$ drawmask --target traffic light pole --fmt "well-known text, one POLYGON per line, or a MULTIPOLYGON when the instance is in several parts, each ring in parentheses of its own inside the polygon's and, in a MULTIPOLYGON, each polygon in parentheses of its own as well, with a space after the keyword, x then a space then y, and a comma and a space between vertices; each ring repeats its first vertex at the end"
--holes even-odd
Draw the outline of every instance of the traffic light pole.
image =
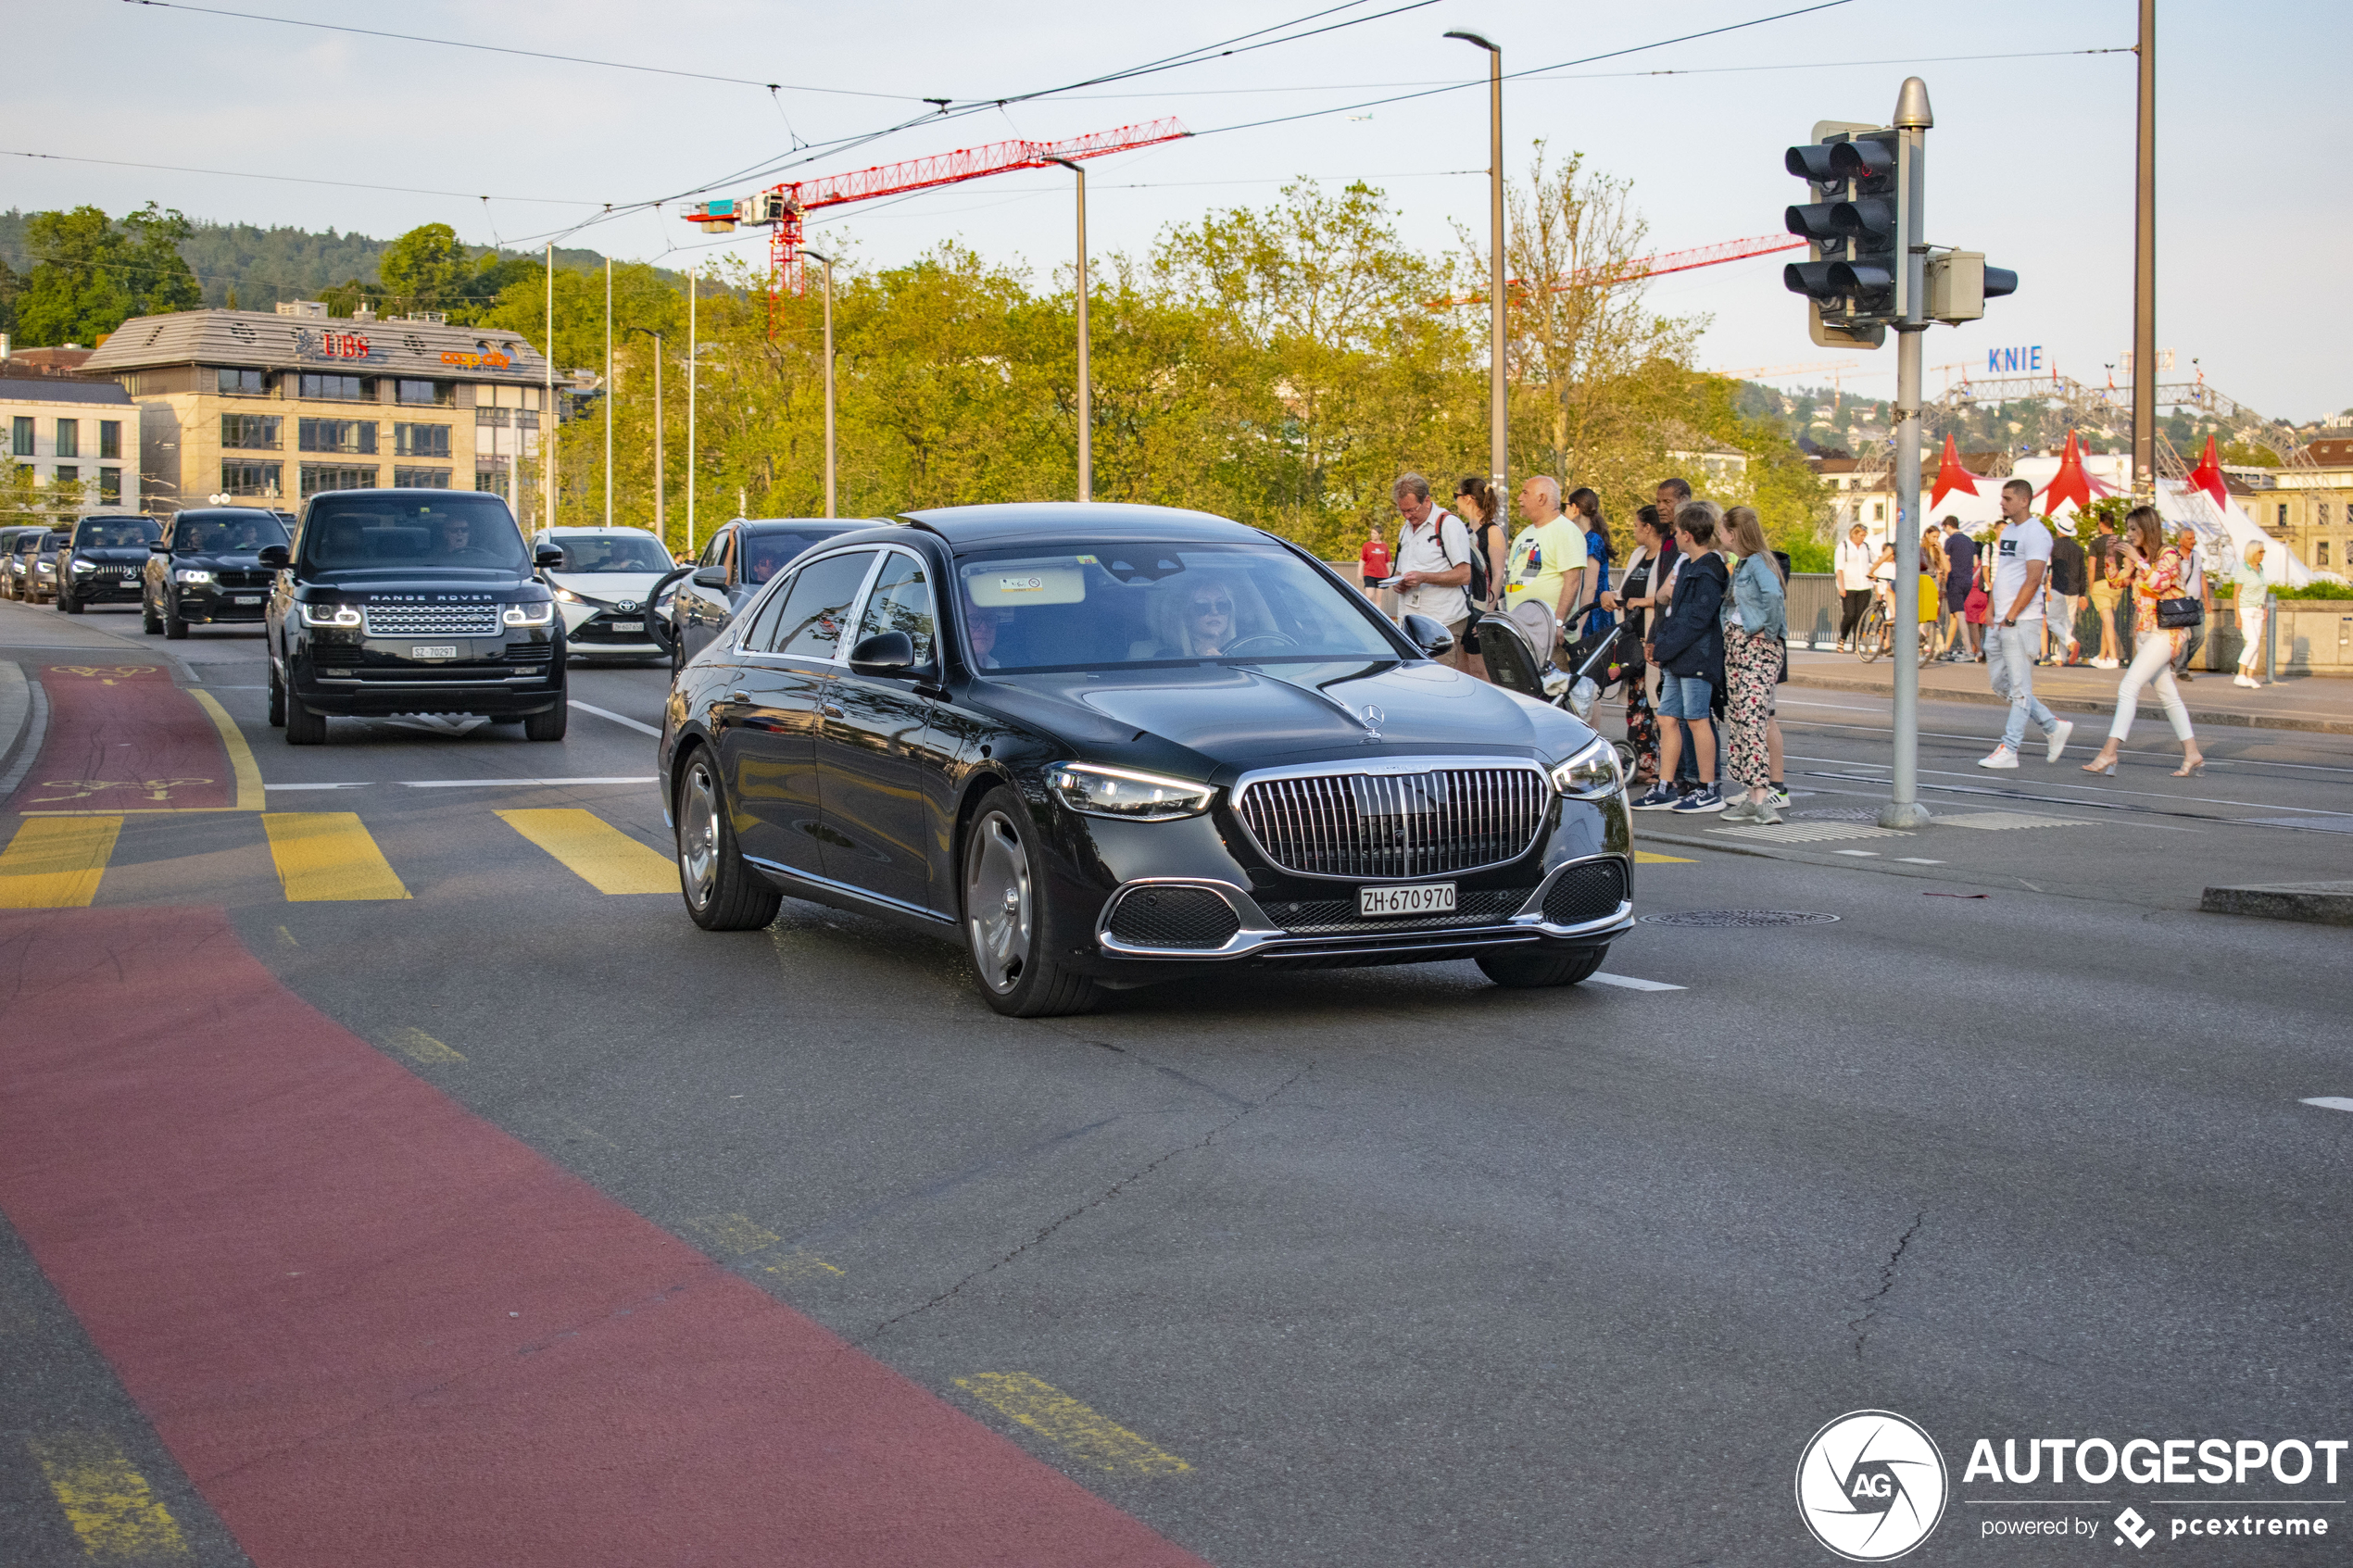
POLYGON ((1928 825, 1930 814, 1918 799, 1919 606, 1922 335, 1927 329, 1924 225, 1924 138, 1933 122, 1925 82, 1911 77, 1903 83, 1892 126, 1899 134, 1897 176, 1904 216, 1897 300, 1897 392, 1895 410, 1896 575, 1894 600, 1892 792, 1877 819, 1881 827, 1909 831, 1928 825))

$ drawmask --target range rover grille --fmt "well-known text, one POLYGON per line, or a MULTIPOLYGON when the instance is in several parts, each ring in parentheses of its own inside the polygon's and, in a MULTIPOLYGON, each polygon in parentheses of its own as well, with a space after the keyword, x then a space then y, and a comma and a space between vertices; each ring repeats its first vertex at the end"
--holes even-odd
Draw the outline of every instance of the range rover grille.
POLYGON ((1532 769, 1469 767, 1403 774, 1346 773, 1253 781, 1242 791, 1239 814, 1258 846, 1276 864, 1294 872, 1318 876, 1388 879, 1457 873, 1508 861, 1527 852, 1544 823, 1552 791, 1543 777, 1532 769))
POLYGON ((442 605, 364 605, 363 620, 366 634, 378 637, 441 634, 472 636, 501 636, 500 607, 495 603, 442 605))

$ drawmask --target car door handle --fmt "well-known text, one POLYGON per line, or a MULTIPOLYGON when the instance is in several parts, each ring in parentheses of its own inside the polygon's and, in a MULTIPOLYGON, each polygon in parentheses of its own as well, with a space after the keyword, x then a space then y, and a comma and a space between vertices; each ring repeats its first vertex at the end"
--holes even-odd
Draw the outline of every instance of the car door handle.
POLYGON ((841 719, 845 717, 845 710, 840 707, 829 701, 820 702, 819 712, 825 717, 835 719, 841 719))

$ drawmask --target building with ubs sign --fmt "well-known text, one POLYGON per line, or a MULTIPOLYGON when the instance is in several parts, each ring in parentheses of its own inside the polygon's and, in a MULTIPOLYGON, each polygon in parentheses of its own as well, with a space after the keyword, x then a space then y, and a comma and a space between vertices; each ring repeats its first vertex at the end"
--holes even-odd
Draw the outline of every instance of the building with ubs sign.
POLYGON ((545 360, 513 332, 457 327, 431 318, 330 320, 315 302, 293 302, 266 312, 209 309, 133 319, 107 337, 82 369, 119 381, 137 406, 141 487, 153 508, 207 504, 213 495, 291 509, 320 490, 400 486, 472 489, 498 493, 527 516, 544 420, 545 360))

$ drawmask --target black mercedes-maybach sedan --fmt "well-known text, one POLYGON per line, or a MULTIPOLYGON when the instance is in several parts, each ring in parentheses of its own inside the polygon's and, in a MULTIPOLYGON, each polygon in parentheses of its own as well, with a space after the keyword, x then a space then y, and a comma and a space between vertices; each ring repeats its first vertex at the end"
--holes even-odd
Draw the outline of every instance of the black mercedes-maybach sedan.
POLYGON ((965 942, 990 1006, 1020 1017, 1082 1011, 1099 991, 1240 965, 1321 968, 1470 959, 1500 985, 1541 987, 1582 981, 1632 921, 1630 824, 1615 748, 1568 712, 1498 689, 1433 659, 1449 646, 1444 628, 1415 616, 1403 633, 1308 552, 1265 533, 1199 512, 1114 505, 1027 504, 925 510, 827 541, 793 562, 679 673, 666 708, 658 759, 688 913, 706 930, 754 929, 774 920, 782 894, 893 920, 965 942))

